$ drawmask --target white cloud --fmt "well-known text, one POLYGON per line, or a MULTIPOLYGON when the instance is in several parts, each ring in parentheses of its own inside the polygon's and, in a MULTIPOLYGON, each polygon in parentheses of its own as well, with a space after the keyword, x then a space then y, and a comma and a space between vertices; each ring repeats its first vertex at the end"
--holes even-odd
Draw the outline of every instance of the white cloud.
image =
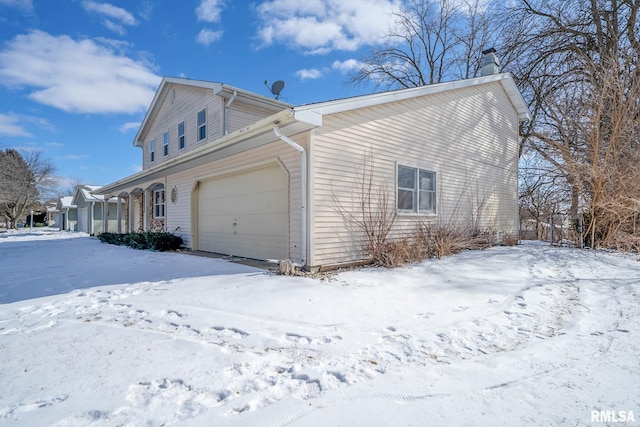
POLYGON ((334 61, 332 64, 332 69, 337 70, 345 74, 361 69, 364 65, 363 63, 355 59, 350 59, 343 61, 334 61))
POLYGON ((13 137, 30 137, 33 135, 25 129, 23 125, 24 121, 21 120, 19 116, 12 114, 6 114, 0 113, 0 135, 8 136, 13 137))
POLYGON ((311 79, 312 80, 317 79, 322 77, 323 75, 322 71, 318 69, 301 69, 296 72, 296 76, 303 80, 311 79))
POLYGON ((199 22, 200 21, 208 22, 212 23, 219 22, 221 18, 221 14, 224 7, 224 0, 201 0, 200 4, 196 9, 196 14, 199 22))
POLYGON ((208 46, 221 38, 223 34, 222 30, 215 31, 207 29, 202 29, 198 35, 196 39, 197 42, 205 46, 208 46))
POLYGON ((25 11, 33 11, 33 0, 0 0, 0 5, 4 5, 6 6, 13 7, 24 10, 25 11))
POLYGON ((120 35, 124 35, 126 32, 125 26, 134 26, 138 24, 138 22, 132 14, 124 9, 108 3, 102 3, 90 0, 86 0, 82 2, 82 4, 86 11, 96 14, 104 18, 102 22, 107 28, 120 35))
POLYGON ((107 40, 87 39, 75 40, 66 35, 56 36, 40 31, 35 31, 28 34, 20 35, 5 43, 4 50, 0 51, 0 84, 14 88, 28 88, 32 90, 28 97, 38 102, 69 112, 84 113, 133 113, 146 110, 152 99, 161 78, 153 73, 148 63, 130 58, 118 51, 123 44, 107 40))
POLYGON ((281 43, 314 54, 321 54, 336 50, 353 51, 364 45, 377 43, 393 21, 391 13, 400 9, 401 0, 317 0, 311 1, 289 0, 269 0, 261 3, 256 9, 261 23, 258 29, 258 37, 264 46, 276 43, 281 43))
POLYGON ((141 9, 139 12, 139 14, 142 19, 147 21, 151 19, 151 16, 154 9, 154 5, 148 0, 144 0, 141 5, 141 9))
POLYGON ((132 130, 136 130, 140 127, 141 123, 139 122, 129 122, 124 124, 119 128, 120 132, 125 133, 132 130))

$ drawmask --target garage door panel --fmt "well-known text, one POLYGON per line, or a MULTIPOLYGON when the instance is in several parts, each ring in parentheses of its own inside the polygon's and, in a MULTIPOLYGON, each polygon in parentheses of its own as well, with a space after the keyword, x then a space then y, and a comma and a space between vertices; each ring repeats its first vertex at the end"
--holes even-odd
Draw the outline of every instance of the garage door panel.
POLYGON ((288 257, 288 179, 286 174, 278 164, 267 167, 253 170, 240 174, 232 175, 202 182, 198 190, 198 248, 202 250, 263 259, 282 259, 288 257))

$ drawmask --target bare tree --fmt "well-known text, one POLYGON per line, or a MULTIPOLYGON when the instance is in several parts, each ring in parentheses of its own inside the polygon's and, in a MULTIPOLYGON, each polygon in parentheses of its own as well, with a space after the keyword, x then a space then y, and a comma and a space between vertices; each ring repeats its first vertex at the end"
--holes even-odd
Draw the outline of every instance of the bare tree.
POLYGON ((467 0, 463 1, 441 0, 432 1, 418 0, 408 0, 401 10, 394 13, 395 23, 388 31, 381 46, 374 47, 362 61, 363 65, 348 81, 352 84, 370 84, 383 89, 416 87, 456 79, 474 77, 478 71, 478 61, 482 52, 491 36, 492 26, 489 18, 493 16, 482 0, 467 0))
POLYGON ((640 53, 640 28, 638 22, 638 3, 627 0, 520 0, 512 9, 502 51, 508 52, 506 68, 515 73, 535 118, 523 128, 524 146, 534 150, 553 167, 559 180, 571 192, 569 212, 576 219, 580 211, 586 211, 591 245, 601 242, 611 245, 615 230, 626 229, 622 206, 631 206, 629 198, 637 185, 630 180, 636 175, 631 165, 636 159, 638 112, 638 86, 640 82, 637 65, 640 53))
POLYGON ((12 149, 0 151, 0 211, 8 222, 8 228, 16 228, 19 219, 25 215, 28 210, 40 207, 39 198, 40 193, 48 184, 53 173, 54 169, 51 163, 42 157, 42 153, 38 151, 21 154, 17 151, 12 149))

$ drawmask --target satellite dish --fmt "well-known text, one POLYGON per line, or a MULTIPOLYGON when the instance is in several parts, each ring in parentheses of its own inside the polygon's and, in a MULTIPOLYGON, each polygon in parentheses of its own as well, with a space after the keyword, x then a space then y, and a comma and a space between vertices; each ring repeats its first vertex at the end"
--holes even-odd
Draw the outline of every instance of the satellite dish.
POLYGON ((269 87, 269 81, 265 79, 265 85, 269 88, 271 92, 275 97, 276 100, 278 100, 281 92, 284 88, 285 86, 285 82, 281 80, 275 81, 271 87, 269 87))

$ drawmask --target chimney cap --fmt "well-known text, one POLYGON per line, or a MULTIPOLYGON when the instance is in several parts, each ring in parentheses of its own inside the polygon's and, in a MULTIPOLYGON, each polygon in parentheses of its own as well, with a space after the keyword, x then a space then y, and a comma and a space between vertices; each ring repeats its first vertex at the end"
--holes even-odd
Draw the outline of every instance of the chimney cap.
POLYGON ((490 48, 482 51, 483 56, 484 55, 486 55, 490 53, 494 53, 495 54, 497 52, 494 47, 492 47, 490 48))

